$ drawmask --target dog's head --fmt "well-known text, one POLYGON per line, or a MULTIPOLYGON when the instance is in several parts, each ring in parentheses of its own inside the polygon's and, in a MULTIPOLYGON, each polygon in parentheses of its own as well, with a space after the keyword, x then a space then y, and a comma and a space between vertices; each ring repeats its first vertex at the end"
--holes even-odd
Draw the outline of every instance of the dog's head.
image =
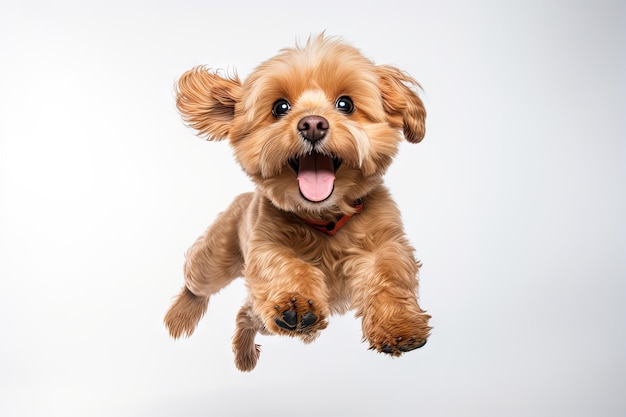
POLYGON ((338 40, 321 35, 308 40, 304 46, 287 49, 262 64, 243 82, 236 76, 230 76, 211 71, 204 67, 197 67, 185 73, 178 82, 177 105, 186 123, 197 131, 199 136, 212 140, 229 139, 237 159, 245 171, 276 206, 286 211, 315 213, 334 212, 350 213, 354 202, 380 183, 403 137, 413 143, 419 142, 425 134, 425 109, 415 90, 419 87, 416 81, 393 66, 373 64, 356 49, 338 40))

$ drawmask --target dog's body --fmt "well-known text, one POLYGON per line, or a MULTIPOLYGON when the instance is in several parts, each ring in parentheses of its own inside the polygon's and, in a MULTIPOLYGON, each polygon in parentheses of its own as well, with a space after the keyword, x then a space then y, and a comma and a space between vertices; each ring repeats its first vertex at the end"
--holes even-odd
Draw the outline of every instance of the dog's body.
POLYGON ((417 303, 418 263, 403 230, 399 211, 381 180, 403 137, 417 144, 424 136, 425 109, 411 86, 418 86, 413 79, 391 66, 376 66, 355 49, 339 41, 319 36, 303 46, 287 50, 259 66, 243 84, 237 77, 225 77, 201 67, 190 70, 179 79, 177 105, 187 123, 208 139, 229 139, 239 163, 256 184, 256 192, 240 195, 188 251, 185 266, 185 286, 164 319, 172 337, 191 334, 207 309, 209 298, 238 277, 244 276, 250 295, 237 316, 233 346, 236 367, 245 372, 254 369, 261 351, 254 341, 256 333, 296 336, 311 343, 327 325, 328 315, 353 309, 362 320, 363 335, 373 349, 396 356, 424 345, 429 334, 428 317, 417 303))

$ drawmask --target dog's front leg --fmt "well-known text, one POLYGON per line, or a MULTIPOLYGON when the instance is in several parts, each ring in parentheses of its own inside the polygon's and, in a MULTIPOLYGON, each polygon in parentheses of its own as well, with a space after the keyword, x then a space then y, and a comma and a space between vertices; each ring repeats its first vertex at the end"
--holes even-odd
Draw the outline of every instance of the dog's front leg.
POLYGON ((353 266, 349 272, 352 277, 351 286, 353 297, 353 304, 357 317, 362 317, 362 328, 364 339, 369 342, 370 348, 394 356, 398 356, 405 352, 421 347, 425 344, 431 329, 428 325, 429 315, 425 313, 418 304, 418 284, 417 275, 420 265, 415 259, 413 250, 403 237, 395 241, 377 242, 357 256, 358 262, 347 263, 353 266))
POLYGON ((266 240, 262 245, 253 246, 246 260, 245 275, 250 291, 250 295, 255 313, 260 317, 268 331, 277 334, 300 337, 304 342, 311 342, 319 335, 319 331, 327 327, 327 319, 329 312, 328 300, 329 298, 324 276, 321 270, 303 260, 298 258, 294 249, 274 242, 269 244, 266 240))

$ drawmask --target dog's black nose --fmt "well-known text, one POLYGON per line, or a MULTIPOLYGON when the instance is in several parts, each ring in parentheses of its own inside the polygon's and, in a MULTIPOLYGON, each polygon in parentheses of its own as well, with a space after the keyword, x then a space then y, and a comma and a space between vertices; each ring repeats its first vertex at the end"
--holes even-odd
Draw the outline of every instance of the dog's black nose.
POLYGON ((298 128, 303 138, 312 143, 314 143, 321 139, 325 137, 329 128, 329 122, 325 118, 321 116, 314 115, 305 117, 299 121, 298 128))

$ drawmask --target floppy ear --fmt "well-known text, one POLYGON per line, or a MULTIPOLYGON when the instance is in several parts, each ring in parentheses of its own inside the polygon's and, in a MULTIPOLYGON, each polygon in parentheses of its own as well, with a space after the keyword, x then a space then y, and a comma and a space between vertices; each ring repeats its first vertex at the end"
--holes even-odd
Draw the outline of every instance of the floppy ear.
POLYGON ((196 130, 198 136, 211 140, 220 140, 228 137, 235 110, 235 104, 239 101, 241 94, 241 82, 237 76, 229 77, 212 72, 205 67, 199 66, 184 73, 179 80, 176 87, 176 104, 185 123, 196 130))
POLYGON ((388 65, 381 65, 376 67, 379 75, 384 108, 392 125, 403 128, 405 137, 409 142, 416 143, 420 142, 423 138, 425 134, 425 122, 426 112, 422 102, 415 90, 421 88, 417 81, 412 78, 395 67, 388 65))

